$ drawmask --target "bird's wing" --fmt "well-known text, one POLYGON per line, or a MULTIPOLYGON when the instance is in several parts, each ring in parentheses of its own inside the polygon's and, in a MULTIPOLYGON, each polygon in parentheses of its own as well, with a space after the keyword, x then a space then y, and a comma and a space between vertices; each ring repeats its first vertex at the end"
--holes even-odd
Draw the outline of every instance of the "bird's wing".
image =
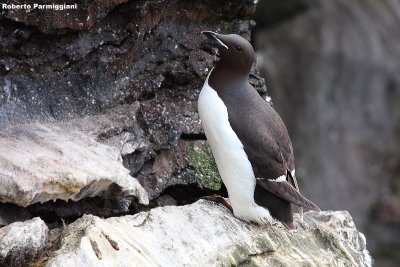
POLYGON ((277 179, 280 177, 286 177, 289 166, 288 165, 288 156, 285 157, 279 145, 274 138, 264 132, 260 131, 254 126, 250 131, 244 130, 241 131, 239 139, 241 140, 244 149, 253 168, 254 173, 256 177, 264 178, 272 180, 277 179))
MULTIPOLYGON (((290 140, 286 142, 286 148, 283 144, 278 144, 276 134, 267 133, 263 124, 266 122, 261 121, 254 124, 254 120, 250 122, 243 117, 239 121, 240 115, 238 116, 233 116, 230 119, 231 126, 237 134, 242 143, 247 156, 252 165, 255 176, 257 179, 257 185, 263 189, 280 198, 300 206, 314 210, 319 210, 318 206, 313 203, 301 195, 298 190, 295 180, 291 176, 289 168, 294 168, 293 155, 290 140), (277 182, 277 178, 285 178, 285 181, 277 182), (289 180, 293 185, 288 182, 289 180)), ((287 133, 279 133, 281 140, 283 136, 289 138, 287 133)))
POLYGON ((287 181, 279 182, 273 181, 266 179, 261 178, 257 178, 257 184, 265 190, 287 201, 302 207, 310 209, 317 211, 320 211, 319 207, 303 196, 287 181))
MULTIPOLYGON (((294 165, 293 149, 285 125, 279 116, 258 94, 251 86, 246 89, 250 93, 238 96, 227 94, 220 94, 226 103, 230 104, 227 106, 230 125, 240 140, 251 164, 257 181, 257 186, 284 200, 297 205, 315 210, 319 210, 319 208, 300 194, 298 190, 286 181, 292 176, 288 176, 288 172, 293 171, 294 165), (280 180, 285 177, 285 181, 280 180)), ((294 178, 289 180, 297 187, 294 178)), ((230 91, 235 93, 235 90, 230 91)))
MULTIPOLYGON (((297 184, 293 177, 291 180, 291 174, 287 167, 287 162, 281 152, 278 144, 273 140, 265 140, 269 137, 265 137, 257 140, 263 140, 259 142, 253 138, 253 141, 244 141, 244 148, 254 169, 254 172, 257 178, 257 185, 274 195, 296 205, 313 210, 320 211, 319 207, 301 195, 297 188, 297 184), (286 180, 284 181, 277 181, 276 179, 283 176, 286 180), (249 144, 246 142, 257 142, 257 144, 249 144), (250 146, 257 149, 251 149, 250 146), (288 181, 292 182, 293 184, 289 183, 288 181)), ((258 138, 263 136, 261 133, 258 138)), ((243 140, 252 140, 247 138, 243 140)))
POLYGON ((258 152, 249 151, 248 156, 252 165, 256 167, 255 174, 257 178, 257 185, 274 195, 299 206, 314 210, 319 211, 319 207, 301 195, 297 188, 297 184, 294 179, 291 179, 291 174, 287 167, 287 162, 281 153, 279 145, 273 140, 264 141, 258 145, 258 152), (285 181, 277 181, 276 178, 284 176, 285 181), (268 157, 259 156, 264 153, 268 153, 268 157), (254 155, 255 152, 258 155, 254 155), (292 185, 289 181, 293 183, 292 185))
POLYGON ((228 107, 228 118, 232 128, 240 140, 252 166, 256 177, 261 177, 271 179, 276 179, 281 176, 286 176, 288 169, 293 172, 294 166, 293 149, 285 126, 277 113, 252 89, 256 95, 255 98, 261 102, 247 103, 242 109, 236 108, 242 104, 236 101, 239 97, 231 98, 227 102, 231 103, 228 107))

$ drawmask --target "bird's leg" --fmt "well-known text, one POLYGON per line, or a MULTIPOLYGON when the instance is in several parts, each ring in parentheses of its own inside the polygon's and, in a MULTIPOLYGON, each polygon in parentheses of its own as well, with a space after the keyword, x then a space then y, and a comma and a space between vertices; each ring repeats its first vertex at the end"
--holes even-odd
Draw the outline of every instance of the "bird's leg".
POLYGON ((228 201, 224 198, 221 196, 217 194, 213 194, 213 195, 201 197, 204 199, 215 202, 223 204, 226 208, 228 208, 233 214, 233 210, 232 207, 228 201))

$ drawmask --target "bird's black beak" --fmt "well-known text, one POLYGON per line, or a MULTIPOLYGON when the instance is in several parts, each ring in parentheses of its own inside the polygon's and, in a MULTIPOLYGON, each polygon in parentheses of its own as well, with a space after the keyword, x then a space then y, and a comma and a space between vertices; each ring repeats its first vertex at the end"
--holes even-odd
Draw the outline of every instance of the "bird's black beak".
POLYGON ((201 33, 203 34, 209 39, 215 43, 216 43, 222 46, 227 49, 228 49, 228 46, 224 43, 222 39, 222 35, 219 34, 211 31, 202 31, 201 33))

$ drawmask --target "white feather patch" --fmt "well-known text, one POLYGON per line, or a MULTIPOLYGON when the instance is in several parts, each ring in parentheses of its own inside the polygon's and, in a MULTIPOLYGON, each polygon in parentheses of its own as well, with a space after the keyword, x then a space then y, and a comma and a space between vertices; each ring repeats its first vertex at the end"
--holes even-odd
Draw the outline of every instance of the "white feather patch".
POLYGON ((274 179, 269 179, 269 181, 278 182, 282 182, 286 181, 286 176, 284 175, 279 176, 278 178, 274 179))
POLYGON ((198 106, 199 115, 209 144, 212 150, 219 172, 228 192, 229 197, 233 210, 235 216, 247 221, 254 221, 260 223, 270 222, 272 218, 268 210, 257 205, 254 200, 254 193, 256 182, 251 164, 243 148, 243 145, 232 128, 229 122, 227 108, 214 89, 209 86, 208 81, 211 71, 208 76, 199 95, 198 106))

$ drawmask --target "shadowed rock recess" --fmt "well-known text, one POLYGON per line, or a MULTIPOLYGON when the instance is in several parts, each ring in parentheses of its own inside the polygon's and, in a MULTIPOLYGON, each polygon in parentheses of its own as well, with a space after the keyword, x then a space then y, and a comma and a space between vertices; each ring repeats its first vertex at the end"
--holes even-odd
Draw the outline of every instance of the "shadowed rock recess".
MULTIPOLYGON (((0 265, 13 266, 118 266, 251 265, 281 264, 288 267, 297 262, 319 267, 326 263, 337 266, 370 263, 365 247, 365 239, 355 228, 350 216, 344 212, 307 213, 298 231, 288 232, 279 225, 264 227, 248 224, 236 219, 222 207, 205 201, 194 202, 202 196, 217 192, 226 196, 197 115, 197 97, 205 77, 217 59, 217 53, 200 34, 203 29, 240 34, 248 38, 254 23, 248 18, 255 10, 256 1, 183 1, 135 1, 121 0, 103 1, 77 0, 78 9, 65 11, 38 10, 26 11, 0 10, 0 228, 0 265), (292 250, 289 259, 283 256, 292 250), (180 208, 174 205, 191 204, 180 208)), ((265 82, 254 67, 249 79, 261 94, 266 94, 265 82)), ((8 1, 17 4, 24 1, 8 1)))

